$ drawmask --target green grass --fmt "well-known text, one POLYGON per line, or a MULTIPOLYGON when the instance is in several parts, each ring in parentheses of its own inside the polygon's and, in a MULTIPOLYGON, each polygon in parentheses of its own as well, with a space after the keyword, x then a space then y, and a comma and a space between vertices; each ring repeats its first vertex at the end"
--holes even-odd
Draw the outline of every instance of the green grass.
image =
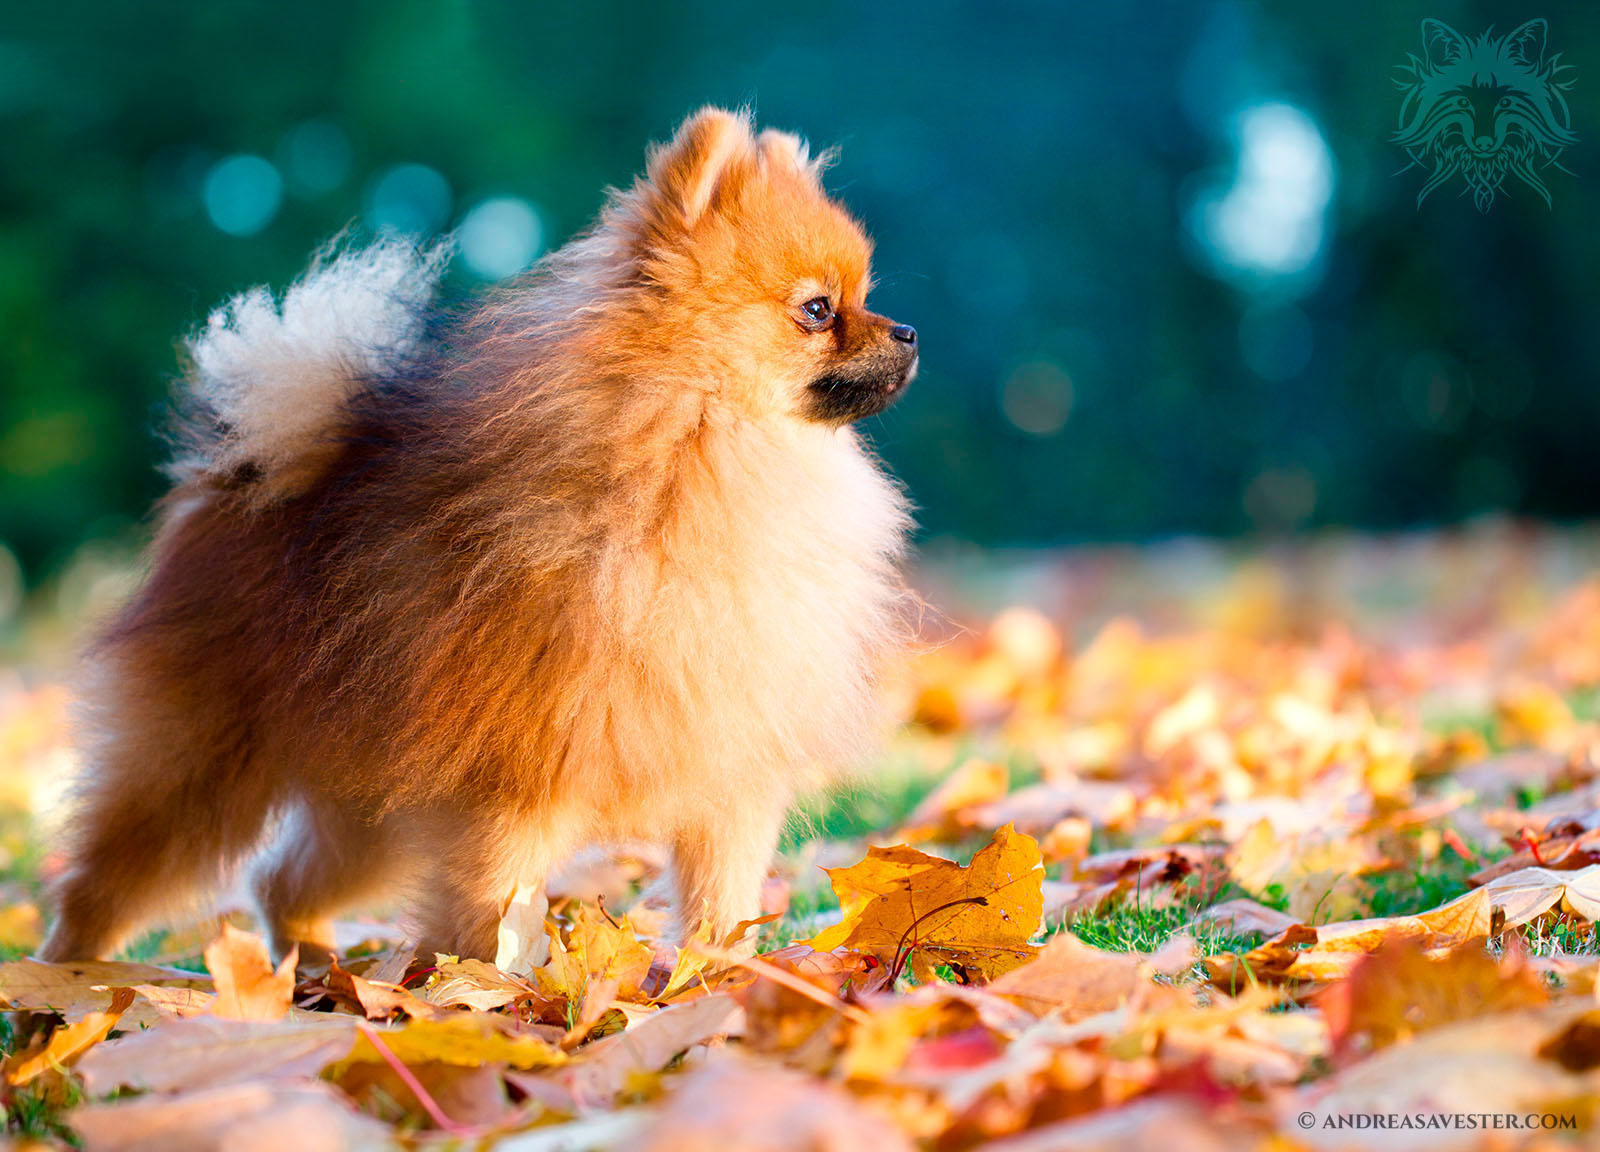
MULTIPOLYGON (((52 1095, 40 1080, 11 1092, 4 1109, 4 1131, 6 1135, 44 1142, 64 1143, 78 1148, 82 1141, 64 1124, 63 1115, 81 1101, 81 1090, 76 1081, 68 1077, 58 1095, 52 1095)), ((0 1013, 0 1054, 9 1055, 27 1038, 18 1036, 16 1029, 16 1017, 11 1013, 0 1013)))
POLYGON ((997 750, 966 743, 959 747, 949 763, 942 770, 931 770, 918 759, 904 756, 886 762, 857 779, 827 791, 802 798, 790 818, 780 842, 780 851, 792 852, 809 840, 856 840, 876 834, 887 835, 904 823, 918 805, 964 762, 978 756, 999 759, 1007 766, 1009 792, 1039 781, 1040 773, 1037 764, 1014 749, 997 750))
POLYGON ((64 1122, 64 1115, 81 1101, 81 1091, 74 1080, 67 1079, 64 1096, 58 1100, 52 1098, 33 1084, 23 1086, 15 1092, 5 1110, 5 1130, 7 1135, 44 1142, 58 1142, 81 1148, 81 1141, 64 1122))
POLYGON ((1423 712, 1422 723, 1427 730, 1441 736, 1447 736, 1454 733, 1467 732, 1480 736, 1492 752, 1502 750, 1498 737, 1497 725, 1492 713, 1480 711, 1448 710, 1430 713, 1423 712))
POLYGON ((1521 928, 1522 940, 1533 955, 1541 957, 1592 956, 1600 953, 1600 925, 1563 918, 1552 919, 1542 918, 1521 928))
POLYGON ((790 819, 780 842, 780 851, 792 852, 810 840, 837 840, 860 839, 874 832, 891 829, 901 823, 939 782, 939 777, 920 774, 902 767, 888 768, 869 782, 852 783, 820 795, 804 798, 790 819))
POLYGON ((1207 923, 1195 924, 1194 919, 1208 907, 1247 894, 1232 883, 1204 899, 1191 884, 1176 889, 1177 899, 1154 904, 1146 897, 1131 896, 1108 907, 1046 924, 1046 937, 1067 930, 1087 944, 1110 951, 1152 953, 1164 946, 1175 936, 1186 931, 1195 941, 1197 954, 1207 956, 1225 952, 1247 952, 1263 939, 1259 933, 1236 933, 1221 925, 1207 923))
POLYGON ((1260 934, 1238 934, 1220 926, 1208 924, 1190 925, 1201 909, 1196 905, 1188 904, 1154 908, 1129 902, 1098 912, 1077 916, 1063 923, 1056 929, 1069 931, 1085 943, 1110 951, 1150 953, 1157 951, 1182 931, 1190 930, 1200 955, 1247 951, 1261 941, 1260 934))
POLYGON ((823 885, 814 888, 797 889, 791 893, 789 905, 781 920, 762 927, 758 936, 758 951, 765 952, 784 947, 799 939, 809 938, 819 929, 818 920, 823 914, 839 910, 838 902, 829 886, 823 885))
POLYGON ((1451 852, 1441 856, 1431 871, 1394 871, 1365 878, 1366 892, 1364 902, 1368 915, 1375 917, 1389 917, 1415 915, 1432 910, 1466 893, 1471 888, 1466 877, 1481 865, 1468 863, 1451 852))

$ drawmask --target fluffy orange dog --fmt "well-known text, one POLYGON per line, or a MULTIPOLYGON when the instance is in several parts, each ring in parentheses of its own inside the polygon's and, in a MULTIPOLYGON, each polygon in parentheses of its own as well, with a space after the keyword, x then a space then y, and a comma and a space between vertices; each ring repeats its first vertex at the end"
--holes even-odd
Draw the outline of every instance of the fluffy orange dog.
POLYGON ((867 311, 869 243, 859 225, 826 196, 802 142, 708 108, 649 156, 648 175, 612 198, 595 227, 517 283, 442 321, 428 311, 440 261, 393 243, 323 258, 280 302, 259 289, 232 300, 193 341, 191 436, 175 463, 146 582, 93 648, 86 695, 87 764, 45 958, 93 958, 216 881, 274 830, 251 875, 275 951, 329 944, 329 915, 396 883, 410 883, 423 948, 490 958, 510 893, 539 885, 553 861, 588 839, 643 836, 671 844, 683 923, 721 933, 754 911, 787 804, 812 769, 857 757, 875 728, 874 679, 906 628, 896 566, 909 520, 902 496, 847 424, 884 409, 909 383, 917 363, 915 331, 867 311))

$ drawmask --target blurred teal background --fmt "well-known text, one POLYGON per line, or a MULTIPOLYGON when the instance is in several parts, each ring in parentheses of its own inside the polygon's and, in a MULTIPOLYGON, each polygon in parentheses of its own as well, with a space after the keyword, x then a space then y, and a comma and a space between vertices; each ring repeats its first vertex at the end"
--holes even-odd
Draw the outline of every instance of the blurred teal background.
POLYGON ((1575 0, 1539 6, 1388 2, 885 3, 779 5, 596 3, 575 6, 458 2, 203 4, 69 3, 0 15, 0 552, 14 589, 57 572, 86 540, 128 538, 160 489, 158 427, 177 364, 175 341, 229 291, 292 279, 314 247, 344 227, 457 230, 463 286, 508 276, 577 231, 682 115, 701 103, 754 104, 761 121, 843 149, 830 182, 877 236, 877 308, 920 328, 924 371, 906 400, 867 429, 917 499, 925 541, 1024 544, 1453 522, 1492 511, 1570 520, 1600 514, 1600 229, 1600 6, 1575 0), (1570 108, 1578 142, 1549 176, 1552 207, 1512 183, 1486 214, 1450 185, 1416 205, 1423 176, 1391 140, 1401 107, 1393 69, 1421 50, 1424 16, 1472 33, 1547 17, 1550 47, 1576 68, 1570 108))

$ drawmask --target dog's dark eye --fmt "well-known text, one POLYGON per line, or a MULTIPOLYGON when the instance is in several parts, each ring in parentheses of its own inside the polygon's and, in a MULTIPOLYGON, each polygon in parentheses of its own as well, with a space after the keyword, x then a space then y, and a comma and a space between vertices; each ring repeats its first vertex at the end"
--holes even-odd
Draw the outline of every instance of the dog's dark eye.
POLYGON ((834 317, 834 310, 830 299, 826 297, 816 297, 802 304, 800 310, 806 319, 808 326, 820 331, 830 325, 834 317))

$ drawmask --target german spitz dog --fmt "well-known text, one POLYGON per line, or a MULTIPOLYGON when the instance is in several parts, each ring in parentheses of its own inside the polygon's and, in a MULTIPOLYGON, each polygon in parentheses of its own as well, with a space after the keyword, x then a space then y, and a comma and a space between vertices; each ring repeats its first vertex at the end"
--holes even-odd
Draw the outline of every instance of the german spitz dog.
POLYGON ((748 116, 705 108, 648 155, 647 174, 611 197, 593 227, 516 281, 449 309, 436 300, 442 256, 395 240, 326 251, 280 300, 260 288, 231 299, 191 341, 179 442, 142 586, 91 646, 82 685, 84 775, 67 829, 46 960, 94 958, 217 885, 243 860, 275 954, 330 949, 332 914, 390 889, 408 893, 420 949, 491 959, 510 894, 540 887, 551 865, 580 844, 623 837, 659 840, 671 849, 681 929, 721 937, 756 909, 786 809, 798 787, 863 755, 880 728, 875 685, 912 627, 898 568, 909 524, 906 500, 850 424, 887 408, 910 383, 919 361, 915 330, 867 310, 870 245, 862 227, 822 189, 821 164, 793 134, 753 130, 748 116))

